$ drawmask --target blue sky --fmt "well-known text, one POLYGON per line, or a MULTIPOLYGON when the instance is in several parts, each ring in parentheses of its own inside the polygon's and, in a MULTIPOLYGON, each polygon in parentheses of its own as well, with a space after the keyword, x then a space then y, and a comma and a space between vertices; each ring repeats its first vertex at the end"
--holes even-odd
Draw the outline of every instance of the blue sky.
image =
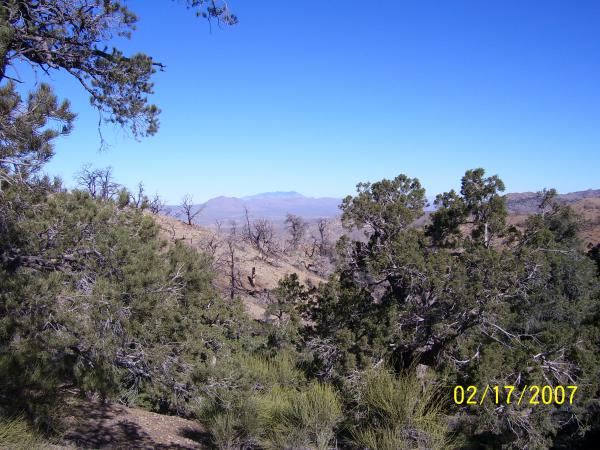
POLYGON ((75 82, 60 75, 53 75, 59 96, 70 98, 79 117, 73 134, 57 143, 57 153, 46 171, 62 176, 70 186, 75 171, 87 161, 97 166, 113 165, 117 180, 132 187, 142 179, 151 193, 158 191, 173 204, 188 192, 199 202, 218 195, 244 195, 273 190, 295 190, 310 196, 342 196, 353 192, 358 181, 373 181, 403 173, 420 178, 430 196, 457 186, 465 169, 481 166, 504 179, 509 191, 530 191, 552 186, 563 192, 600 187, 600 1, 383 1, 373 2, 330 0, 321 2, 228 0, 240 19, 238 26, 211 29, 177 2, 132 0, 129 5, 140 17, 138 30, 125 48, 149 53, 167 66, 166 72, 157 74, 154 100, 163 111, 158 135, 137 142, 116 128, 104 127, 104 134, 111 146, 106 152, 98 153, 97 113, 89 107, 87 96, 75 82))

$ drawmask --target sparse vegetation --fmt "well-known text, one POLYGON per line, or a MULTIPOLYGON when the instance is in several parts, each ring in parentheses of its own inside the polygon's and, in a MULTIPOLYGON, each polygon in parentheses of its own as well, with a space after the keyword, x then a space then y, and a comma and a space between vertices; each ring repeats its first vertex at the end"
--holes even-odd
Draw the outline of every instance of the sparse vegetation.
POLYGON ((190 226, 192 226, 196 217, 201 213, 203 209, 202 205, 195 205, 192 196, 187 193, 182 199, 180 207, 181 215, 186 223, 190 226))
POLYGON ((288 241, 289 246, 293 250, 297 250, 299 246, 302 242, 308 225, 302 218, 296 215, 292 214, 288 214, 286 218, 285 223, 287 226, 290 237, 288 241))

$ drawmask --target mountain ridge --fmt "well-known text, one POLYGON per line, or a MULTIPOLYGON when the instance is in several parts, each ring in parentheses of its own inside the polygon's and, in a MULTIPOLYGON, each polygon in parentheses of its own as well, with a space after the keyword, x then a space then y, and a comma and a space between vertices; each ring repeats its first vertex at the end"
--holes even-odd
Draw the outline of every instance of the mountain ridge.
MULTIPOLYGON (((213 224, 217 221, 236 221, 241 222, 245 220, 246 209, 251 218, 265 218, 277 222, 283 222, 288 213, 297 215, 309 220, 320 218, 333 218, 340 214, 339 206, 342 199, 327 197, 307 197, 295 191, 273 191, 242 197, 236 197, 220 196, 212 198, 196 206, 203 209, 201 214, 199 214, 195 222, 201 225, 208 225, 213 224)), ((177 218, 179 211, 179 207, 175 205, 166 206, 166 213, 177 218)))
MULTIPOLYGON (((538 210, 539 200, 539 195, 535 192, 524 192, 520 193, 510 193, 506 194, 506 201, 509 212, 520 214, 529 214, 534 213, 538 210)), ((556 199, 561 203, 568 204, 572 204, 588 198, 600 198, 600 189, 586 189, 588 190, 578 191, 562 194, 557 194, 556 199)))
MULTIPOLYGON (((195 205, 203 210, 198 216, 196 222, 201 225, 211 225, 218 221, 231 221, 244 222, 247 209, 250 218, 264 218, 280 223, 284 221, 288 213, 300 216, 310 221, 319 218, 331 218, 338 217, 341 213, 339 206, 342 202, 342 198, 326 197, 308 197, 296 191, 270 191, 242 197, 220 196, 212 198, 201 204, 195 205)), ((530 214, 537 212, 539 201, 537 192, 518 192, 505 194, 508 211, 512 214, 530 214)), ((560 203, 573 204, 581 200, 591 198, 600 198, 600 189, 589 189, 563 194, 558 194, 556 198, 560 203)), ((179 217, 179 206, 172 205, 166 207, 166 213, 174 217, 179 217)), ((435 209, 430 206, 425 211, 431 211, 435 209)), ((432 205, 432 199, 428 201, 432 205)))

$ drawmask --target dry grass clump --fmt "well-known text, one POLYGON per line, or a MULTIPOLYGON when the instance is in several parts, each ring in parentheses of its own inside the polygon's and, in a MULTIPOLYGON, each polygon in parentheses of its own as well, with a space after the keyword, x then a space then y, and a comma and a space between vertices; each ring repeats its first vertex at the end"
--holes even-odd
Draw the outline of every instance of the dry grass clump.
POLYGON ((0 419, 0 448, 4 449, 19 450, 40 450, 48 447, 47 444, 39 434, 33 431, 25 419, 21 415, 10 419, 0 419))
POLYGON ((431 384, 423 384, 412 371, 397 376, 387 370, 371 370, 363 373, 355 383, 354 389, 356 406, 355 415, 356 428, 351 431, 352 439, 357 446, 374 450, 429 449, 444 449, 451 448, 451 443, 447 436, 448 430, 446 418, 443 412, 443 401, 439 387, 431 384))
POLYGON ((342 403, 336 390, 331 386, 316 382, 308 383, 302 373, 295 368, 291 360, 284 355, 270 360, 258 357, 243 357, 239 368, 243 375, 236 379, 237 389, 222 388, 213 392, 199 411, 199 416, 211 433, 215 446, 223 450, 236 449, 257 446, 266 449, 305 449, 324 450, 330 448, 335 436, 336 429, 343 419, 342 403))

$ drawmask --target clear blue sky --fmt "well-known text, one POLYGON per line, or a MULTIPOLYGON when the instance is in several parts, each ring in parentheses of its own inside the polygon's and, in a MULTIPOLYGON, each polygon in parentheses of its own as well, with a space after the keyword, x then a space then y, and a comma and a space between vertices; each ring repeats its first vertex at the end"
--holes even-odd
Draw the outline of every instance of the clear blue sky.
POLYGON ((528 191, 554 186, 561 192, 600 187, 600 1, 347 1, 228 0, 240 19, 239 26, 211 29, 177 2, 132 0, 129 6, 140 15, 139 27, 126 49, 146 51, 168 66, 166 72, 157 74, 155 102, 163 109, 158 135, 137 142, 112 127, 103 128, 111 149, 98 153, 97 116, 81 88, 73 81, 54 75, 59 96, 70 98, 79 116, 73 135, 58 142, 56 156, 47 167, 48 173, 61 175, 70 186, 74 173, 86 161, 98 166, 113 165, 117 180, 132 187, 142 179, 151 193, 158 191, 173 204, 188 192, 199 202, 218 195, 243 195, 276 190, 295 190, 310 196, 342 196, 353 192, 358 181, 373 181, 403 173, 420 178, 430 196, 457 186, 465 169, 481 166, 503 178, 509 191, 528 191))

